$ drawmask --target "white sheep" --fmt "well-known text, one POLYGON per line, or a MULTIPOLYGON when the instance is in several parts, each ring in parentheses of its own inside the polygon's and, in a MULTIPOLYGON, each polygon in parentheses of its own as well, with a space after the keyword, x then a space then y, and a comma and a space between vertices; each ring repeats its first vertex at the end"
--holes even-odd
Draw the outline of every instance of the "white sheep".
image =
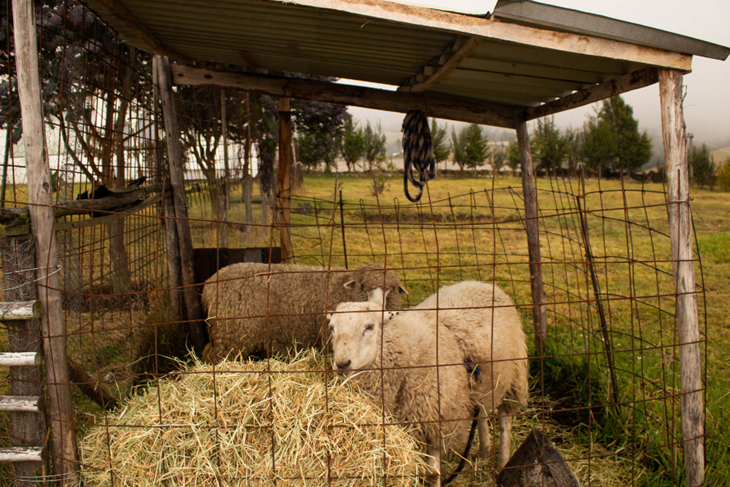
POLYGON ((479 408, 478 430, 480 438, 480 456, 488 458, 491 446, 488 412, 498 411, 500 426, 500 448, 497 465, 501 469, 509 459, 512 416, 527 403, 527 347, 519 316, 510 298, 496 285, 467 281, 443 288, 414 308, 396 313, 384 310, 383 303, 388 293, 379 288, 372 291, 367 302, 341 303, 329 317, 329 332, 334 354, 333 370, 348 376, 356 374, 358 380, 377 398, 382 400, 386 410, 403 421, 417 423, 417 438, 428 445, 429 465, 435 477, 431 484, 440 487, 440 459, 445 450, 463 448, 474 413, 479 408))

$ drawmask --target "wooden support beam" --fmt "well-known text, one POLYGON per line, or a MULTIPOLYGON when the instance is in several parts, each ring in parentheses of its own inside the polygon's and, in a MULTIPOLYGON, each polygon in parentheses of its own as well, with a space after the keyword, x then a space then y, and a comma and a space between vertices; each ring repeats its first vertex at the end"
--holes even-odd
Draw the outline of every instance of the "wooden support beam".
POLYGON ((0 321, 12 321, 36 319, 41 317, 41 302, 38 300, 34 300, 30 301, 0 302, 0 321))
POLYGON ((147 45, 152 52, 169 57, 179 62, 187 64, 193 64, 194 60, 175 51, 167 46, 162 42, 122 4, 116 0, 94 0, 113 17, 123 24, 125 28, 129 29, 138 39, 147 45))
POLYGON ((701 351, 703 339, 700 332, 692 244, 692 222, 689 189, 689 174, 686 147, 686 138, 682 104, 682 73, 670 70, 659 70, 662 129, 666 162, 667 186, 667 199, 676 300, 675 309, 675 321, 678 333, 680 356, 681 413, 683 444, 687 485, 692 487, 704 485, 705 454, 704 443, 704 414, 701 351))
POLYGON ((488 39, 560 51, 614 59, 686 71, 691 71, 692 56, 588 35, 533 28, 513 23, 504 22, 410 5, 405 5, 383 0, 288 0, 285 5, 303 6, 334 11, 402 24, 431 28, 462 35, 477 36, 488 39))
MULTIPOLYGON (((43 459, 44 447, 4 447, 0 449, 0 462, 10 462, 14 463, 27 462, 41 462, 43 459)), ((33 484, 38 485, 33 479, 33 484)))
POLYGON ((175 85, 206 86, 221 88, 229 88, 281 98, 282 97, 341 104, 394 112, 406 113, 412 109, 421 109, 428 117, 433 117, 508 128, 514 128, 514 108, 474 101, 466 101, 436 94, 398 92, 346 85, 322 81, 290 78, 247 73, 222 72, 209 69, 177 65, 172 64, 171 68, 172 80, 175 85))
POLYGON ((293 255, 290 232, 290 227, 291 219, 290 215, 291 195, 292 133, 292 123, 290 107, 290 100, 287 98, 280 98, 279 123, 279 148, 278 191, 277 197, 278 201, 278 227, 280 231, 281 263, 289 263, 293 255))
POLYGON ((525 224, 528 242, 528 247, 531 289, 533 304, 533 316, 536 353, 541 354, 547 337, 547 326, 545 298, 543 287, 538 221, 538 210, 537 197, 527 124, 524 118, 516 117, 515 122, 521 161, 521 173, 525 214, 525 224))
POLYGON ((172 188, 176 227, 179 245, 181 274, 183 286, 183 300, 185 307, 189 338, 196 352, 200 357, 205 343, 205 324, 202 320, 203 316, 199 297, 194 279, 194 265, 192 241, 187 209, 187 201, 184 187, 183 164, 183 154, 180 138, 180 134, 171 83, 169 61, 166 57, 155 55, 154 61, 159 83, 160 98, 162 103, 165 130, 168 149, 170 180, 172 188))
MULTIPOLYGON (((54 203, 53 215, 57 218, 63 216, 88 214, 92 212, 101 212, 121 208, 143 199, 152 194, 159 193, 162 189, 163 184, 153 184, 137 188, 109 189, 112 195, 101 198, 95 199, 61 201, 54 203)), ((9 227, 29 223, 30 218, 28 206, 20 208, 6 208, 0 209, 0 224, 9 227)))
POLYGON ((17 412, 33 412, 35 413, 40 412, 41 396, 0 396, 0 411, 17 412))
POLYGON ((479 37, 471 37, 451 58, 425 81, 411 86, 400 86, 397 91, 402 92, 407 92, 416 93, 426 91, 434 86, 447 76, 459 66, 463 60, 467 58, 479 45, 483 40, 479 37))
MULTIPOLYGON (((84 210, 74 210, 74 214, 81 214, 93 211, 100 213, 106 213, 105 215, 81 220, 67 221, 62 221, 56 222, 55 227, 56 231, 64 231, 89 227, 91 226, 104 224, 116 221, 139 212, 161 201, 163 197, 163 193, 158 193, 132 206, 127 206, 106 211, 84 210)), ((16 236, 29 234, 31 230, 31 224, 25 224, 21 225, 11 226, 6 227, 0 226, 0 235, 9 236, 16 236)), ((166 192, 165 190, 164 196, 170 196, 169 186, 166 192)))
POLYGON ((572 94, 540 106, 526 109, 526 117, 528 121, 594 103, 616 95, 648 86, 658 82, 658 70, 654 68, 645 68, 601 83, 578 91, 572 94))
POLYGON ((63 485, 74 485, 78 483, 77 473, 79 468, 73 404, 71 398, 66 342, 67 336, 60 291, 61 287, 60 276, 56 272, 58 261, 55 238, 51 173, 45 141, 43 108, 41 94, 34 2, 30 0, 13 0, 13 13, 17 78, 22 118, 23 136, 26 158, 26 172, 28 180, 28 198, 33 238, 35 242, 36 285, 42 306, 41 324, 44 354, 46 358, 46 376, 53 444, 55 473, 63 485))

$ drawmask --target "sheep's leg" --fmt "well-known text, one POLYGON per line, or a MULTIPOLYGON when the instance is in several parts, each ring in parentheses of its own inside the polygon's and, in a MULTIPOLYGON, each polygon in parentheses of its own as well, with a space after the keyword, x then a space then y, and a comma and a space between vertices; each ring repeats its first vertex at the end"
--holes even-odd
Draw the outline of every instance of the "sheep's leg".
POLYGON ((430 472, 433 476, 429 477, 429 483, 430 487, 441 487, 441 477, 440 473, 441 457, 441 448, 437 447, 438 446, 429 445, 428 450, 428 459, 427 464, 429 468, 430 472))
POLYGON ((499 409, 500 435, 500 445, 497 465, 498 469, 502 469, 511 457, 511 441, 512 419, 512 415, 505 412, 501 406, 499 409))
POLYGON ((480 440, 479 453, 479 457, 483 459, 488 459, 491 452, 491 433, 488 416, 484 407, 480 407, 480 416, 478 420, 478 431, 480 440))

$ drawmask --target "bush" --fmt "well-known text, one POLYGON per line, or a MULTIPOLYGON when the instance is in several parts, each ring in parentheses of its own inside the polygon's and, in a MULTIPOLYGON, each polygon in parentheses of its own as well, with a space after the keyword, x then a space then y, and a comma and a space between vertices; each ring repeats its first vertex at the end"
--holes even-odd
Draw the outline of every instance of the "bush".
POLYGON ((717 184, 720 190, 724 192, 730 192, 730 158, 728 158, 720 167, 717 173, 717 184))

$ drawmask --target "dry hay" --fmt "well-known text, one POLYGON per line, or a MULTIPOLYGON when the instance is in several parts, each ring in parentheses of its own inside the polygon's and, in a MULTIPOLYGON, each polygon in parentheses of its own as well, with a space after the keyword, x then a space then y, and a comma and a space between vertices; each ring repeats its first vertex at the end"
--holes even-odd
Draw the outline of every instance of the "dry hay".
POLYGON ((225 485, 268 485, 283 481, 287 485, 382 485, 384 475, 388 475, 388 485, 414 485, 426 469, 420 446, 405 429, 397 426, 371 426, 384 423, 382 410, 353 382, 325 381, 324 358, 320 352, 307 350, 288 363, 275 360, 256 362, 225 361, 214 367, 197 362, 172 378, 164 378, 127 402, 124 407, 107 417, 108 428, 102 423, 93 427, 81 444, 84 478, 88 485, 142 486, 149 485, 190 486, 225 485))

